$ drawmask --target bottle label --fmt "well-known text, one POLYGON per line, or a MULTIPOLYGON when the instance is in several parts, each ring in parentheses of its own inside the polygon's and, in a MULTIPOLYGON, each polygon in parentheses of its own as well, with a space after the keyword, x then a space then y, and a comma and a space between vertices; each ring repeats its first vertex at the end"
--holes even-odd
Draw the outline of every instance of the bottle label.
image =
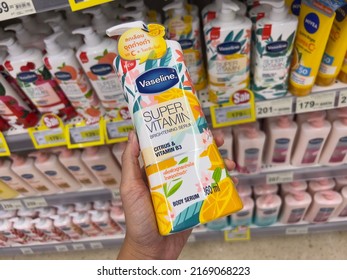
POLYGON ((95 165, 91 166, 91 168, 96 174, 103 184, 109 187, 115 186, 117 185, 117 181, 116 179, 113 175, 108 169, 106 165, 98 164, 100 165, 95 165))
POLYGON ((275 163, 284 163, 286 160, 288 155, 288 151, 290 143, 290 139, 286 138, 278 138, 280 139, 276 139, 274 148, 272 162, 275 163))
POLYGON ((260 153, 259 149, 255 148, 245 149, 244 162, 244 166, 239 165, 237 166, 237 170, 241 173, 254 173, 258 172, 261 166, 259 165, 259 161, 260 153))
POLYGON ((34 174, 26 173, 25 174, 21 174, 21 177, 31 186, 35 189, 40 192, 44 192, 49 190, 43 183, 40 179, 35 177, 34 174))
POLYGON ((315 162, 320 151, 321 150, 324 139, 322 138, 317 138, 309 140, 309 141, 302 159, 302 162, 300 163, 307 164, 311 164, 315 162))
POLYGON ((289 217, 287 223, 295 223, 299 222, 302 218, 306 210, 306 208, 296 208, 298 209, 293 209, 291 212, 289 217))
POLYGON ((335 209, 336 208, 329 208, 325 207, 327 208, 320 208, 316 216, 313 221, 316 222, 326 222, 328 220, 335 209))
POLYGON ((347 217, 347 206, 340 212, 339 217, 347 217))
POLYGON ((347 137, 341 137, 338 142, 332 155, 329 161, 331 163, 343 162, 346 156, 347 150, 347 137))
POLYGON ((53 170, 48 170, 44 171, 44 174, 48 176, 51 181, 60 188, 66 190, 71 188, 70 184, 66 181, 64 179, 62 176, 59 176, 58 172, 57 172, 53 170))
POLYGON ((91 178, 84 168, 81 169, 79 166, 67 166, 68 169, 79 182, 84 185, 90 185, 92 184, 94 180, 91 179, 91 178))
POLYGON ((264 209, 257 209, 256 213, 255 222, 257 225, 261 226, 265 226, 270 225, 276 222, 278 217, 279 209, 280 208, 269 208, 269 209, 262 210, 264 209))
POLYGON ((237 212, 237 213, 232 215, 232 225, 235 226, 243 226, 250 225, 252 222, 252 212, 247 210, 248 211, 243 211, 237 212))

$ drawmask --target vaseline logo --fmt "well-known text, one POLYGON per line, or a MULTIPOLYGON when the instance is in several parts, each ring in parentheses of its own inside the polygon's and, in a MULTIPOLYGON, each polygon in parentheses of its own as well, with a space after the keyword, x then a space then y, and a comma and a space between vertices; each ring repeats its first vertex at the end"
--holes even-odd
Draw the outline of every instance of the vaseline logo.
POLYGON ((3 176, 1 177, 0 178, 1 180, 6 181, 10 181, 13 179, 9 176, 3 176))
POLYGON ((57 175, 57 172, 52 170, 48 170, 50 171, 45 171, 44 173, 49 176, 53 176, 57 175))
POLYGON ((284 51, 286 51, 288 47, 288 42, 284 41, 277 41, 275 42, 269 43, 266 47, 266 49, 268 52, 277 53, 284 51))
POLYGON ((239 52, 241 49, 241 44, 238 42, 225 42, 227 43, 223 43, 217 46, 217 51, 219 54, 226 55, 230 55, 239 52))
POLYGON ((25 179, 31 179, 35 177, 31 174, 22 174, 21 177, 23 177, 25 179))
POLYGON ((318 30, 319 26, 319 17, 314 13, 308 13, 304 20, 304 25, 306 30, 311 34, 313 34, 318 30))
POLYGON ((275 140, 276 144, 280 144, 285 145, 283 144, 287 144, 291 141, 287 138, 279 138, 281 139, 277 139, 276 142, 275 140))
POLYGON ((72 171, 79 171, 80 169, 80 167, 78 166, 68 166, 68 169, 72 171))
POLYGON ((193 47, 193 41, 188 39, 183 39, 178 41, 180 44, 183 50, 184 49, 189 49, 193 47))
POLYGON ((96 171, 102 171, 106 170, 106 166, 104 165, 94 165, 96 166, 92 166, 92 169, 96 171))
POLYGON ((99 64, 92 66, 90 69, 92 73, 98 76, 104 76, 112 72, 113 70, 112 66, 109 64, 99 64))
POLYGON ((30 83, 35 82, 38 78, 36 74, 37 73, 31 72, 22 72, 17 75, 17 78, 21 81, 25 83, 30 83))
POLYGON ((70 73, 61 71, 60 72, 56 72, 55 75, 56 78, 60 80, 65 81, 70 80, 72 77, 70 73))
POLYGON ((148 71, 139 76, 136 80, 136 85, 139 92, 143 94, 153 94, 157 93, 162 92, 169 89, 178 83, 179 79, 176 71, 174 68, 164 67, 153 69, 148 71))
POLYGON ((309 144, 315 145, 320 144, 323 142, 323 138, 316 138, 311 140, 310 139, 309 144))

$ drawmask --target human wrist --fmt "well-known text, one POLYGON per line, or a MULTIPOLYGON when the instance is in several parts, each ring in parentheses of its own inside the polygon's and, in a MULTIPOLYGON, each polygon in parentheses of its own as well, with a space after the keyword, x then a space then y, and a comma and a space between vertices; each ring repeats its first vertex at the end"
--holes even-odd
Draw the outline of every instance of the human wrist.
POLYGON ((155 255, 150 254, 151 249, 145 249, 131 241, 131 239, 126 236, 117 258, 119 260, 151 260, 160 259, 153 256, 155 255))

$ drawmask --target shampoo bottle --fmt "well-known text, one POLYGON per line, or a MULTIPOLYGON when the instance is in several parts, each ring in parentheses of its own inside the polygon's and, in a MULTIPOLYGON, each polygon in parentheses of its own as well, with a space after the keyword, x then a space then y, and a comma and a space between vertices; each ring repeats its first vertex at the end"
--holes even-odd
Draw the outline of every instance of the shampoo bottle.
POLYGON ((335 183, 334 179, 328 178, 323 178, 321 179, 311 180, 308 185, 308 191, 312 196, 317 192, 332 190, 335 188, 335 183))
POLYGON ((106 31, 109 36, 121 35, 118 41, 118 48, 119 54, 114 63, 123 84, 124 92, 127 97, 132 120, 136 128, 140 146, 145 165, 145 169, 151 191, 152 200, 156 215, 160 235, 166 235, 184 230, 228 215, 242 208, 242 203, 225 168, 223 160, 213 139, 212 134, 208 127, 185 64, 181 47, 178 42, 164 39, 165 30, 163 26, 155 24, 146 25, 142 22, 134 22, 116 26, 106 31), (222 196, 225 200, 222 207, 215 204, 217 198, 222 196), (194 217, 187 213, 194 209, 196 213, 194 217), (146 47, 146 51, 141 52, 143 43, 146 47), (212 212, 208 208, 217 210, 212 212))
POLYGON ((341 195, 343 199, 343 201, 336 211, 334 215, 335 216, 339 218, 346 218, 347 216, 347 187, 343 187, 341 190, 341 195))
POLYGON ((280 217, 279 222, 286 224, 298 223, 302 220, 306 213, 312 201, 311 197, 308 193, 304 192, 292 192, 294 193, 289 193, 285 195, 283 202, 283 206, 280 217))
POLYGON ((254 223, 259 226, 269 226, 274 223, 277 222, 280 209, 282 202, 281 198, 277 195, 264 195, 266 196, 261 196, 256 199, 256 207, 254 223))

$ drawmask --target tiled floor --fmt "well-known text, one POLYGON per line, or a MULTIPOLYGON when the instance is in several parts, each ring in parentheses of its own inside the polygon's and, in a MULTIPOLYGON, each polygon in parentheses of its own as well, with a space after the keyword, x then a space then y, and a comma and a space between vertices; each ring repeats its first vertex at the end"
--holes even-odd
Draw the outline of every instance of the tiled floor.
MULTIPOLYGON (((322 234, 295 236, 286 236, 258 238, 245 242, 238 242, 226 243, 222 241, 212 241, 189 243, 186 246, 180 257, 182 259, 234 259, 238 260, 249 259, 347 259, 347 232, 335 232, 322 234)), ((107 259, 111 260, 117 257, 118 248, 108 248, 110 249, 79 252, 60 253, 24 256, 0 256, 0 259, 102 259, 107 259)))

